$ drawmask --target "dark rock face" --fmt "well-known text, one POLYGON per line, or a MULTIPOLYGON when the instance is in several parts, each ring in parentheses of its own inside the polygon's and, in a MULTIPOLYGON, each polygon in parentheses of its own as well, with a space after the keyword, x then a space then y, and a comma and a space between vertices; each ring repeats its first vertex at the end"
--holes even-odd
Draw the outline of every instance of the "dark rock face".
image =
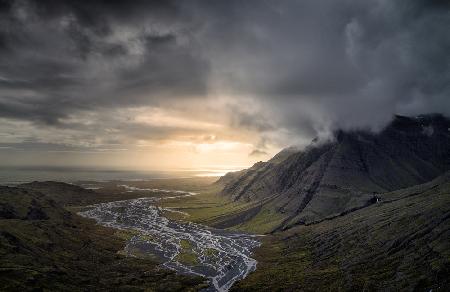
POLYGON ((282 226, 285 227, 300 223, 310 223, 341 214, 353 209, 365 206, 376 201, 375 195, 415 185, 429 181, 450 169, 450 120, 440 115, 427 115, 413 118, 409 117, 397 116, 392 123, 378 134, 363 131, 341 132, 336 133, 335 140, 321 145, 313 144, 302 151, 285 151, 267 162, 259 162, 249 169, 225 175, 219 182, 224 185, 222 193, 236 200, 252 201, 279 195, 271 207, 288 216, 282 226))

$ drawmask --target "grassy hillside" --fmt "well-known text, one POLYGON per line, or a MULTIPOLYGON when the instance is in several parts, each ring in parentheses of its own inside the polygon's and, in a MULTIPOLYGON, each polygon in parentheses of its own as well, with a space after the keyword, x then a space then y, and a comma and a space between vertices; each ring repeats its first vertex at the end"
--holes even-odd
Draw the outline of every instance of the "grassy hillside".
POLYGON ((91 290, 100 291, 193 291, 204 287, 204 279, 177 275, 172 271, 161 269, 156 261, 147 259, 139 259, 122 256, 117 252, 123 249, 126 234, 96 225, 92 221, 81 218, 74 214, 65 210, 59 203, 36 191, 17 188, 0 187, 0 291, 39 291, 43 290, 56 291, 87 291, 91 290))
POLYGON ((249 202, 233 201, 226 197, 218 195, 221 189, 221 185, 217 184, 212 184, 207 187, 198 188, 199 194, 195 196, 163 201, 157 203, 162 207, 176 208, 178 210, 188 213, 188 217, 180 217, 175 213, 167 213, 166 215, 171 218, 191 221, 223 229, 231 229, 260 234, 270 232, 280 224, 285 217, 264 206, 272 200, 276 200, 276 197, 268 198, 257 202, 253 201, 249 202))
POLYGON ((380 202, 366 208, 332 219, 308 226, 301 226, 263 238, 263 246, 256 251, 256 259, 259 261, 257 271, 233 287, 235 291, 288 291, 293 290, 316 291, 354 291, 387 290, 448 291, 450 287, 449 277, 450 271, 450 174, 429 183, 381 195, 380 202))

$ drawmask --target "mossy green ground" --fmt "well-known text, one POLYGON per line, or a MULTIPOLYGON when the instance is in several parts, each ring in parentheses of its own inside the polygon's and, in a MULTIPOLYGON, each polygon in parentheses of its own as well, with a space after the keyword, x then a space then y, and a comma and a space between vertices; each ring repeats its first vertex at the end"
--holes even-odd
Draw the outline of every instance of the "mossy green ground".
MULTIPOLYGON (((287 231, 261 237, 263 245, 254 252, 258 262, 257 270, 232 287, 237 291, 367 291, 378 290, 388 287, 393 290, 445 291, 449 286, 448 276, 450 272, 450 216, 450 183, 447 179, 386 194, 379 194, 381 202, 360 210, 310 226, 299 226, 287 231)), ((89 287, 104 290, 110 287, 127 287, 131 289, 167 290, 174 291, 201 287, 201 281, 188 277, 177 276, 169 271, 157 269, 157 261, 136 251, 131 251, 143 259, 126 258, 116 253, 123 248, 124 241, 136 235, 132 230, 118 231, 93 225, 93 221, 81 220, 85 223, 70 223, 62 209, 42 206, 50 220, 27 221, 10 219, 0 220, 0 238, 2 242, 2 269, 5 276, 0 278, 4 287, 25 287, 31 281, 55 290, 68 289, 75 290, 89 287), (151 272, 151 276, 145 276, 144 269, 151 272)), ((197 180, 188 184, 188 188, 184 189, 181 181, 174 182, 164 181, 164 186, 160 186, 154 181, 140 186, 192 191, 199 192, 197 196, 160 201, 161 207, 172 207, 188 213, 190 217, 176 218, 214 226, 222 226, 257 233, 269 232, 284 216, 265 208, 264 203, 231 202, 225 197, 217 195, 221 187, 206 181, 197 180)), ((180 242, 183 249, 177 259, 194 266, 199 258, 191 251, 192 244, 184 240, 180 242)), ((24 217, 29 211, 28 207, 22 207, 33 202, 28 198, 18 198, 17 213, 24 217)), ((112 195, 100 194, 100 201, 110 198, 119 198, 120 193, 112 195)), ((210 249, 205 256, 216 256, 217 251, 210 249)), ((96 202, 96 198, 89 198, 89 202, 96 202)), ((127 199, 133 197, 125 193, 127 199)))
POLYGON ((197 255, 192 251, 193 245, 189 240, 183 239, 180 242, 181 251, 180 252, 176 257, 175 259, 181 263, 189 265, 194 265, 198 264, 199 260, 197 255))
POLYGON ((238 230, 258 234, 270 232, 284 220, 285 216, 261 205, 261 202, 233 202, 228 198, 219 194, 221 187, 214 184, 209 186, 200 188, 197 190, 199 194, 195 196, 166 200, 157 203, 162 207, 167 207, 188 213, 190 216, 180 216, 178 213, 166 212, 165 215, 172 219, 186 221, 190 221, 216 227, 234 230, 238 230), (258 209, 256 213, 249 218, 241 218, 254 209, 258 209), (227 222, 233 221, 232 224, 227 222), (228 223, 224 226, 224 222, 228 223))
POLYGON ((292 229, 261 238, 263 245, 255 251, 255 257, 258 261, 258 269, 232 288, 236 291, 380 291, 384 290, 397 291, 447 291, 450 287, 449 279, 450 269, 450 185, 450 178, 386 194, 380 194, 382 202, 337 218, 308 226, 299 226, 292 229))
POLYGON ((196 254, 192 252, 184 250, 177 255, 175 259, 181 263, 189 265, 196 265, 198 262, 198 258, 196 254))
POLYGON ((180 241, 180 245, 182 249, 192 249, 193 245, 192 244, 189 240, 183 239, 181 240, 180 241))
POLYGON ((196 291, 208 286, 203 278, 177 275, 172 271, 160 268, 159 263, 151 256, 143 255, 138 258, 130 257, 120 254, 127 240, 137 233, 132 230, 116 230, 96 225, 94 220, 85 219, 66 211, 56 202, 34 191, 15 188, 0 187, 0 291, 196 291))
POLYGON ((130 240, 132 237, 139 234, 139 232, 135 230, 131 229, 122 229, 114 232, 114 236, 115 236, 126 241, 130 240))

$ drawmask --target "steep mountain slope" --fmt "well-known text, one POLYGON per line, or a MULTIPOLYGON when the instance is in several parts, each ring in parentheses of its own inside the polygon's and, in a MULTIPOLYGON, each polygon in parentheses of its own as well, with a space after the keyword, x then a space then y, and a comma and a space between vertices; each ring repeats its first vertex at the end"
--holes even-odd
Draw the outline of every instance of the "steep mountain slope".
MULTIPOLYGON (((33 190, 0 186, 0 291, 145 291, 171 291, 198 290, 205 286, 202 278, 176 275, 175 272, 161 269, 156 261, 149 259, 139 259, 126 257, 117 253, 124 248, 126 232, 119 233, 115 230, 96 225, 93 221, 82 218, 64 209, 59 203, 43 194, 33 190)), ((55 183, 46 183, 41 186, 56 188, 60 191, 73 189, 73 186, 55 183)), ((55 195, 51 196, 66 202, 67 197, 55 195)))
POLYGON ((262 238, 263 243, 260 249, 256 250, 256 258, 258 262, 258 269, 247 278, 234 287, 234 291, 449 291, 450 287, 450 212, 450 172, 428 183, 380 195, 379 202, 351 213, 308 226, 299 226, 262 238))
POLYGON ((296 224, 308 224, 370 205, 377 201, 377 194, 415 185, 428 181, 450 169, 450 120, 440 115, 426 115, 413 118, 409 117, 397 116, 390 125, 378 134, 360 131, 336 133, 335 140, 323 144, 313 143, 303 151, 284 151, 267 162, 259 162, 249 169, 226 175, 217 182, 223 185, 222 194, 241 201, 258 201, 273 197, 277 197, 265 206, 286 218, 278 228, 286 228, 296 224))

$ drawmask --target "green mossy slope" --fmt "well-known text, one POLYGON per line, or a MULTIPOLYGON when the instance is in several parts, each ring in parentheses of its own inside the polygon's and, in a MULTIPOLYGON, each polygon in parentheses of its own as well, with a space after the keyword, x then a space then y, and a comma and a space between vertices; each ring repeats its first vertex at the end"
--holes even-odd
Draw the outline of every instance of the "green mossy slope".
POLYGON ((116 231, 96 225, 92 221, 82 218, 66 210, 53 200, 36 191, 17 188, 0 187, 0 291, 145 291, 194 291, 204 287, 204 280, 197 277, 180 276, 169 270, 161 269, 155 261, 132 258, 128 258, 117 253, 124 247, 124 239, 115 235, 116 231))
POLYGON ((263 246, 255 251, 258 262, 257 270, 248 277, 234 286, 234 291, 399 291, 448 291, 450 287, 449 277, 450 271, 450 175, 448 174, 429 183, 382 195, 379 202, 366 208, 345 215, 308 226, 301 226, 263 238, 263 246))

